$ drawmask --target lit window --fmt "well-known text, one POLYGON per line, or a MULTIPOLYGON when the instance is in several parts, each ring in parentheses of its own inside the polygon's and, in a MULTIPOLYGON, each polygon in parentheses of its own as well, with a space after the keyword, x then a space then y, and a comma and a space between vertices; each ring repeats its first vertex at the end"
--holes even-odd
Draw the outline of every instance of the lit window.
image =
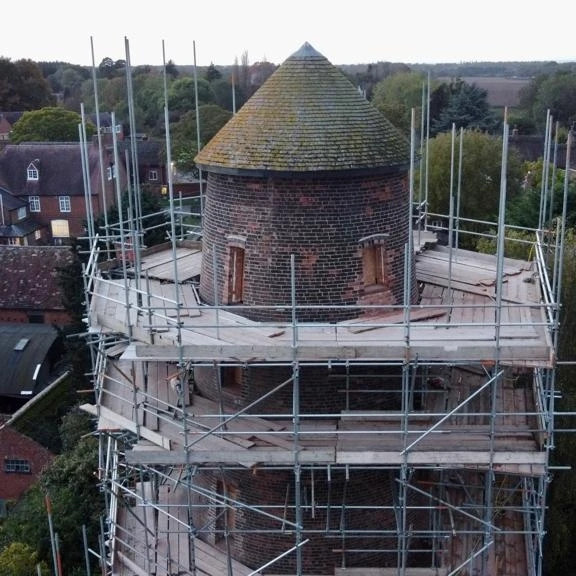
POLYGON ((30 212, 39 212, 41 211, 40 202, 40 197, 38 196, 30 196, 29 199, 29 206, 30 212))
POLYGON ((71 210, 70 197, 68 196, 59 196, 59 206, 60 212, 70 212, 71 210))
POLYGON ((32 163, 28 165, 27 172, 27 180, 30 181, 37 181, 39 178, 39 174, 38 170, 35 165, 32 163))
POLYGON ((20 242, 19 238, 15 238, 11 237, 12 238, 8 238, 8 244, 16 246, 20 244, 20 242))
POLYGON ((51 223, 51 233, 54 238, 67 238, 70 236, 69 231, 69 225, 67 220, 52 220, 51 223))
POLYGON ((9 473, 22 473, 27 474, 31 473, 30 461, 22 459, 18 459, 4 458, 4 472, 9 473))
POLYGON ((17 214, 18 220, 22 220, 26 218, 27 214, 27 211, 25 206, 18 208, 17 214))
POLYGON ((153 169, 149 170, 149 180, 152 181, 157 181, 158 179, 158 171, 156 170, 153 169))
POLYGON ((42 239, 42 231, 40 230, 36 230, 34 234, 35 240, 38 240, 42 239))

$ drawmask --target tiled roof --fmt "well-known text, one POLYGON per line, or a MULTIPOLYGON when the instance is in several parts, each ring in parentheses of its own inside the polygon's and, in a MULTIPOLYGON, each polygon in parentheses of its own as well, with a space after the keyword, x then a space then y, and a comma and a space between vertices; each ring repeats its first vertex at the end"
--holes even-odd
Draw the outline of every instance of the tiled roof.
POLYGON ((84 196, 84 185, 80 143, 23 143, 16 145, 7 145, 0 154, 0 182, 12 193, 17 196, 28 195, 53 196, 61 195, 76 196, 84 196), (35 163, 39 171, 39 181, 27 181, 27 169, 31 162, 35 163))
POLYGON ((73 251, 68 247, 38 246, 0 246, 0 271, 5 271, 0 274, 0 308, 8 309, 59 310, 63 309, 61 290, 58 283, 58 269, 73 263, 73 251))
POLYGON ((300 49, 286 60, 239 111, 197 155, 196 162, 212 171, 227 171, 248 170, 301 172, 385 168, 408 165, 410 153, 409 142, 374 106, 365 99, 341 71, 306 42, 300 49))

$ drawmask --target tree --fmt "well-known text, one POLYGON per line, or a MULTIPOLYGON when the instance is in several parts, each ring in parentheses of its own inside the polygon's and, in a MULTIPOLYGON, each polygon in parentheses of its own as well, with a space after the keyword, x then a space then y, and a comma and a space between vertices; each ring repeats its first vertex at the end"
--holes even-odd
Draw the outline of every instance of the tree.
POLYGON ((431 134, 451 131, 453 123, 458 130, 461 128, 493 132, 499 127, 499 123, 493 113, 487 99, 487 91, 457 78, 448 85, 448 102, 439 112, 438 116, 431 119, 431 134))
POLYGON ((211 62, 207 69, 205 73, 205 78, 208 82, 212 82, 221 78, 222 76, 221 72, 216 68, 212 62, 211 62))
MULTIPOLYGON (((541 204, 545 202, 545 226, 562 214, 563 206, 565 170, 554 170, 551 164, 549 168, 549 175, 548 192, 542 198, 542 179, 544 163, 541 159, 537 161, 525 163, 525 176, 521 191, 507 206, 507 221, 511 224, 524 227, 536 228, 539 224, 541 204)), ((576 226, 576 183, 570 181, 568 187, 566 225, 569 228, 576 226)))
POLYGON ((54 529, 59 537, 63 570, 65 574, 72 573, 75 567, 84 566, 84 557, 81 527, 86 526, 90 546, 94 549, 98 549, 98 538, 101 516, 104 512, 104 504, 99 495, 97 472, 98 468, 98 440, 92 436, 78 440, 73 449, 57 456, 49 467, 41 474, 39 482, 32 487, 19 502, 4 521, 1 534, 1 545, 5 547, 17 542, 24 544, 36 552, 38 560, 51 563, 51 552, 49 527, 46 504, 46 494, 50 500, 54 529))
POLYGON ((426 79, 424 75, 416 72, 401 72, 392 75, 379 82, 375 87, 372 102, 394 125, 406 133, 409 133, 411 126, 411 113, 413 108, 421 112, 422 108, 422 100, 423 88, 426 84, 426 79))
MULTIPOLYGON (((436 214, 448 215, 450 211, 450 196, 452 192, 454 214, 459 203, 459 217, 468 219, 497 222, 499 209, 502 155, 502 138, 475 131, 463 131, 460 202, 457 201, 458 182, 457 182, 460 139, 459 132, 453 144, 451 134, 443 133, 430 140, 428 145, 429 155, 428 195, 429 211, 436 214), (454 166, 451 177, 452 158, 454 158, 454 166), (449 188, 452 180, 454 189, 449 188)), ((520 191, 524 174, 521 160, 516 151, 509 149, 507 163, 507 200, 512 200, 520 191)), ((460 230, 478 231, 486 227, 479 224, 461 223, 460 230)))
MULTIPOLYGON (((15 143, 19 143, 28 141, 45 142, 55 141, 58 142, 70 142, 79 141, 78 125, 81 123, 82 118, 78 113, 61 108, 55 107, 50 107, 33 111, 25 112, 19 120, 14 124, 11 139, 15 143)), ((86 128, 87 137, 90 138, 95 131, 95 126, 91 123, 87 121, 86 128)))
POLYGON ((0 576, 34 576, 38 574, 37 567, 39 565, 41 574, 49 574, 49 569, 45 562, 38 563, 38 555, 31 546, 18 542, 13 542, 3 549, 0 553, 0 576))
MULTIPOLYGON (((171 113, 178 117, 192 110, 195 110, 196 104, 196 86, 193 78, 189 77, 180 77, 171 84, 168 90, 168 107, 171 113)), ((199 105, 213 102, 214 98, 209 82, 205 79, 199 78, 197 82, 198 94, 198 101, 199 105)))
POLYGON ((532 114, 534 119, 540 127, 542 127, 548 111, 554 120, 559 122, 566 129, 570 128, 576 121, 576 73, 559 72, 544 79, 538 86, 532 106, 532 114))
POLYGON ((7 111, 22 111, 33 110, 54 104, 54 98, 48 82, 44 78, 40 70, 36 64, 29 60, 22 60, 12 63, 9 59, 0 57, 0 110, 7 111))
MULTIPOLYGON (((174 161, 179 169, 186 170, 191 170, 194 166, 194 158, 198 151, 197 142, 197 125, 195 112, 191 111, 186 114, 171 128, 172 138, 172 145, 174 161)), ((228 121, 233 115, 229 112, 214 104, 208 104, 210 105, 200 106, 198 112, 201 130, 200 134, 201 138, 201 148, 210 141, 215 135, 228 121)))

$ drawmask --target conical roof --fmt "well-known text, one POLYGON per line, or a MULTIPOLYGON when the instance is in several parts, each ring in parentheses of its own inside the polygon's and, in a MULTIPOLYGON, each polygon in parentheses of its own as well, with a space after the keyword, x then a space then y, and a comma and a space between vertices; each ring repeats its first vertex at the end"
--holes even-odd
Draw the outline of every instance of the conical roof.
POLYGON ((197 164, 217 172, 225 172, 245 170, 295 172, 347 170, 385 168, 408 165, 410 153, 409 142, 354 86, 342 72, 306 42, 301 48, 286 60, 202 150, 196 157, 197 164))

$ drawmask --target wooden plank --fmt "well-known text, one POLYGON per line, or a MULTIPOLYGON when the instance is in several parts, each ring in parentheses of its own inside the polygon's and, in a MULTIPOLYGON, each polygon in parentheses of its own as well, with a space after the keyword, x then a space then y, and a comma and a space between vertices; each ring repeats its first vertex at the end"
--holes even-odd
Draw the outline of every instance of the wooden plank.
MULTIPOLYGON (((180 465, 191 463, 195 464, 221 462, 226 463, 238 463, 248 466, 267 464, 293 464, 295 460, 294 453, 283 450, 261 449, 244 450, 239 448, 238 450, 217 451, 211 450, 190 450, 188 454, 181 450, 165 450, 161 451, 145 450, 131 450, 126 452, 126 460, 129 464, 170 465, 180 465)), ((303 464, 310 463, 335 463, 335 449, 321 449, 310 451, 300 451, 298 455, 298 461, 303 464)))
MULTIPOLYGON (((334 572, 335 576, 398 576, 399 572, 398 568, 335 568, 334 572)), ((418 568, 414 567, 408 567, 402 570, 402 576, 448 576, 448 569, 431 567, 430 568, 422 567, 418 568)))
MULTIPOLYGON (((403 311, 382 315, 372 316, 363 320, 344 321, 339 325, 346 325, 351 333, 359 333, 378 328, 382 328, 382 325, 404 323, 406 320, 406 316, 403 311)), ((413 322, 441 317, 448 313, 448 309, 436 308, 421 308, 416 306, 410 310, 409 318, 408 322, 413 322)))
POLYGON ((107 421, 112 422, 122 429, 130 431, 136 434, 139 432, 142 437, 167 450, 170 450, 170 440, 167 438, 153 431, 149 430, 144 426, 137 426, 137 424, 131 420, 112 411, 103 406, 98 409, 96 406, 88 404, 83 404, 81 409, 97 417, 99 411, 101 417, 102 417, 107 421))

